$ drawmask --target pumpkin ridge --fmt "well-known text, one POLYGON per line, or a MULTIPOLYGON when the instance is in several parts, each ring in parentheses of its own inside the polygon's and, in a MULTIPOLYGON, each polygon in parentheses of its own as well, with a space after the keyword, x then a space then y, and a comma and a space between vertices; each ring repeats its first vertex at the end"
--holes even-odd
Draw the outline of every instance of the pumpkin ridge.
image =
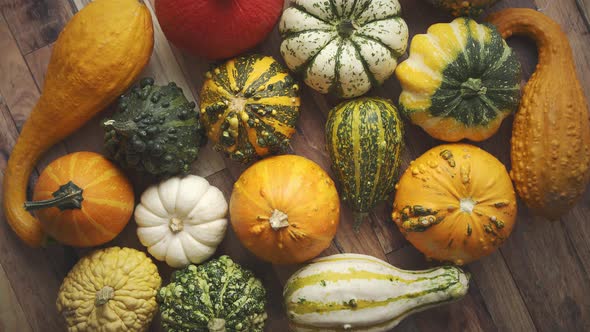
POLYGON ((107 230, 102 224, 100 224, 94 220, 86 210, 84 206, 83 205, 81 209, 80 210, 93 225, 96 229, 100 230, 103 234, 109 237, 114 237, 118 233, 107 230))
MULTIPOLYGON (((332 84, 328 89, 328 91, 333 93, 336 95, 341 96, 343 93, 342 88, 340 82, 340 74, 341 58, 342 50, 344 42, 342 38, 335 37, 338 38, 338 46, 335 57, 334 76, 334 80, 332 84)), ((311 66, 308 68, 312 68, 311 66)))
POLYGON ((371 85, 376 86, 380 85, 380 82, 377 81, 373 73, 370 69, 368 64, 366 60, 361 54, 360 47, 353 39, 349 39, 350 42, 354 49, 355 49, 356 57, 361 63, 363 66, 365 72, 371 83, 371 85))
MULTIPOLYGON (((90 203, 91 202, 100 205, 105 205, 116 208, 126 210, 130 209, 127 203, 116 200, 98 198, 90 196, 85 196, 84 199, 90 203)), ((133 209, 133 206, 130 207, 133 209)))
POLYGON ((314 14, 307 11, 306 8, 296 2, 291 3, 291 7, 296 9, 309 15, 315 18, 316 19, 321 21, 327 24, 332 24, 332 22, 326 20, 314 14))
POLYGON ((105 172, 104 172, 99 176, 93 179, 91 182, 84 185, 84 190, 101 183, 112 178, 113 177, 120 175, 120 171, 117 169, 110 169, 105 172))
POLYGON ((387 45, 380 40, 371 36, 358 32, 356 32, 355 35, 357 37, 366 38, 364 39, 370 40, 377 43, 381 45, 386 49, 391 52, 391 55, 396 58, 397 58, 404 54, 399 54, 396 50, 392 49, 389 45, 387 45))
MULTIPOLYGON (((364 5, 357 10, 356 11, 356 15, 353 16, 354 21, 355 20, 357 20, 361 17, 359 16, 370 7, 371 3, 372 0, 364 2, 364 5)), ((354 13, 355 11, 353 7, 352 13, 354 13)))

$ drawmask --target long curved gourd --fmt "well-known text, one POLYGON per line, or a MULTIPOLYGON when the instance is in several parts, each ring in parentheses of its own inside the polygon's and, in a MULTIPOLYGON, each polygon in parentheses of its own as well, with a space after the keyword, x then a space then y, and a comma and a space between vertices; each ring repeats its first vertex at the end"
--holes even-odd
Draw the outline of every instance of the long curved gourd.
POLYGON ((44 152, 79 128, 92 117, 107 106, 125 91, 149 61, 153 46, 153 29, 150 13, 146 6, 136 0, 96 0, 77 13, 66 26, 55 43, 45 79, 45 83, 41 96, 24 125, 8 162, 3 184, 4 202, 4 210, 9 224, 21 239, 31 246, 36 247, 42 244, 44 237, 39 221, 24 209, 23 204, 26 199, 26 187, 32 170, 44 152))
POLYGON ((446 266, 420 271, 408 271, 397 268, 381 260, 371 256, 355 254, 339 254, 318 259, 296 272, 287 282, 283 291, 284 300, 291 331, 298 332, 318 331, 327 332, 351 331, 358 332, 382 332, 389 331, 409 315, 429 308, 458 300, 467 293, 469 285, 469 276, 459 268, 454 266, 446 266))
POLYGON ((517 192, 533 213, 553 220, 557 219, 573 207, 586 188, 590 180, 590 120, 588 110, 588 103, 576 74, 572 51, 568 38, 557 23, 542 13, 529 9, 507 9, 489 16, 488 20, 495 25, 505 38, 515 35, 525 35, 536 41, 539 52, 538 64, 534 73, 525 87, 520 108, 515 117, 511 151, 512 166, 511 175, 515 183, 517 192))

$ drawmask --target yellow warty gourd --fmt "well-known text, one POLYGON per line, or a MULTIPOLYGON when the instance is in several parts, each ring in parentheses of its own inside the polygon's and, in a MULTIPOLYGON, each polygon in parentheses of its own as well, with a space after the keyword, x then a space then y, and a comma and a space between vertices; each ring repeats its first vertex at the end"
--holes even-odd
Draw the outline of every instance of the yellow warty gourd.
POLYGON ((134 249, 127 248, 112 247, 95 251, 78 262, 67 275, 60 288, 56 304, 59 313, 63 315, 69 332, 91 332, 96 331, 105 332, 126 331, 137 332, 146 331, 157 310, 156 295, 162 281, 156 266, 152 262, 144 253, 134 249))

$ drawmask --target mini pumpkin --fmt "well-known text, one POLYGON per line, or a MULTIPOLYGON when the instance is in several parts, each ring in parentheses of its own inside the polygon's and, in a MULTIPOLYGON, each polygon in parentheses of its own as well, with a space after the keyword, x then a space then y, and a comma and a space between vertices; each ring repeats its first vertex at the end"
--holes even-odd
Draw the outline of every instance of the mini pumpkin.
POLYGON ((393 74, 399 58, 406 52, 408 37, 408 26, 401 16, 401 7, 398 0, 294 0, 292 6, 284 11, 279 27, 283 39, 280 50, 287 65, 292 71, 301 73, 306 84, 321 93, 331 93, 346 98, 356 97, 365 94, 373 87, 381 84, 393 74))
POLYGON ((137 234, 141 243, 148 248, 148 252, 157 259, 173 267, 183 267, 191 263, 200 263, 211 257, 224 236, 227 226, 227 221, 226 217, 228 206, 222 192, 217 188, 210 185, 206 179, 193 175, 189 175, 183 178, 175 177, 164 181, 147 189, 141 196, 141 202, 135 210, 135 219, 138 225, 137 234))
POLYGON ((428 257, 461 265, 474 261, 495 251, 511 233, 516 219, 517 207, 515 192, 512 183, 504 165, 492 155, 477 147, 465 144, 449 144, 433 148, 412 162, 401 178, 397 186, 392 216, 394 221, 409 242, 428 257))
POLYGON ((340 210, 338 195, 334 183, 320 166, 304 157, 292 155, 283 155, 265 159, 256 163, 247 169, 235 183, 230 202, 230 217, 233 229, 243 245, 261 259, 277 264, 288 264, 301 263, 318 255, 330 245, 338 227, 340 210))
POLYGON ((115 238, 127 224, 133 212, 134 204, 134 192, 131 184, 120 169, 100 154, 92 152, 76 152, 59 158, 52 162, 44 169, 36 183, 32 201, 25 203, 25 208, 30 211, 35 211, 35 215, 40 219, 42 229, 51 237, 61 243, 72 246, 81 247, 88 247, 103 244, 115 238))
POLYGON ((202 120, 208 136, 214 143, 217 150, 222 151, 232 159, 243 162, 248 162, 263 156, 284 151, 288 146, 290 138, 295 131, 295 124, 299 116, 299 86, 282 66, 270 56, 250 55, 230 60, 206 74, 206 79, 200 94, 202 120))
POLYGON ((95 251, 81 259, 72 269, 65 278, 59 290, 58 297, 56 303, 58 312, 65 318, 68 332, 117 332, 121 331, 140 332, 147 330, 157 310, 156 297, 162 281, 157 268, 150 259, 143 252, 130 248, 112 247, 95 251))
POLYGON ((450 23, 435 24, 429 28, 427 34, 416 35, 411 42, 409 58, 400 64, 395 72, 403 88, 399 102, 402 113, 433 137, 445 141, 454 142, 466 138, 473 141, 483 141, 497 132, 503 120, 517 109, 520 99, 520 64, 515 54, 502 38, 494 26, 490 24, 479 24, 472 19, 459 18, 450 23))

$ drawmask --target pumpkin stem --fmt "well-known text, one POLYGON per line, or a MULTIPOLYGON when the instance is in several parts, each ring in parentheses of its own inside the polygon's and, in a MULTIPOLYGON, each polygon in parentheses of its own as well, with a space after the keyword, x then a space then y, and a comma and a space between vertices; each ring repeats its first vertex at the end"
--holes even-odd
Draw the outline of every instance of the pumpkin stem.
POLYGON ((28 201, 24 203, 24 207, 27 211, 31 211, 53 207, 56 207, 63 211, 67 209, 81 209, 83 198, 83 190, 71 181, 70 181, 64 185, 60 186, 60 188, 52 194, 55 198, 41 201, 28 201))
POLYGON ((226 331, 225 324, 225 320, 220 318, 214 318, 209 321, 207 326, 209 331, 210 332, 224 332, 226 331))
POLYGON ((104 286, 102 289, 96 292, 95 303, 96 306, 101 306, 107 303, 108 301, 114 297, 114 290, 112 287, 108 286, 104 286))
POLYGON ((103 122, 103 126, 106 130, 111 129, 112 129, 121 135, 126 136, 131 136, 132 134, 136 133, 138 129, 137 124, 133 121, 130 120, 122 122, 123 121, 117 121, 110 119, 112 120, 107 120, 103 122))
POLYGON ((359 233, 361 224, 362 224, 364 220, 368 217, 368 213, 364 212, 354 212, 353 215, 354 222, 353 227, 353 229, 355 233, 359 233))
POLYGON ((344 20, 339 23, 339 24, 337 29, 340 36, 344 38, 346 38, 350 37, 355 30, 355 28, 353 22, 349 20, 344 20))
POLYGON ((274 209, 269 219, 269 222, 273 230, 277 231, 278 230, 282 228, 287 227, 289 226, 288 217, 288 215, 281 211, 276 209, 274 209))
POLYGON ((184 227, 183 222, 181 219, 174 217, 170 219, 169 224, 169 228, 172 233, 177 233, 183 230, 184 227))
POLYGON ((487 87, 483 86, 481 79, 474 78, 470 78, 461 84, 461 96, 465 99, 470 99, 479 96, 487 94, 487 87))

